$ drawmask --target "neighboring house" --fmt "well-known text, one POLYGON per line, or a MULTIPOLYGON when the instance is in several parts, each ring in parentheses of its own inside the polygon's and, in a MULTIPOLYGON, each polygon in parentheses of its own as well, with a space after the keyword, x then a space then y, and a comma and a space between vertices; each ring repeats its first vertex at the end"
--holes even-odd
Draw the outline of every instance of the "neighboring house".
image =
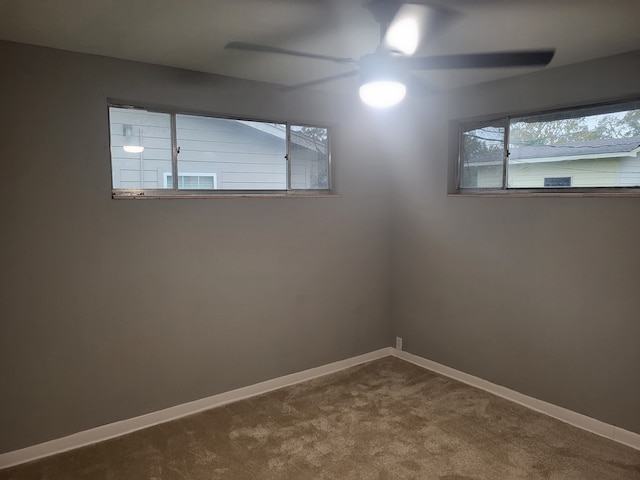
MULTIPOLYGON (((187 115, 176 115, 178 157, 178 188, 191 189, 262 190, 287 190, 286 125, 187 115)), ((127 189, 156 189, 171 188, 173 183, 172 170, 171 128, 169 114, 137 110, 111 108, 110 113, 112 170, 113 187, 127 189), (145 149, 139 153, 126 153, 122 147, 127 143, 125 133, 128 126, 136 143, 140 143, 145 149)), ((317 141, 299 131, 291 131, 291 189, 327 188, 328 169, 327 142, 317 141)))
MULTIPOLYGON (((511 147, 509 154, 508 169, 508 186, 512 188, 577 187, 640 186, 640 137, 609 139, 546 145, 511 147)), ((494 150, 471 158, 464 165, 469 179, 479 188, 496 186, 496 178, 502 178, 502 151, 494 150)))

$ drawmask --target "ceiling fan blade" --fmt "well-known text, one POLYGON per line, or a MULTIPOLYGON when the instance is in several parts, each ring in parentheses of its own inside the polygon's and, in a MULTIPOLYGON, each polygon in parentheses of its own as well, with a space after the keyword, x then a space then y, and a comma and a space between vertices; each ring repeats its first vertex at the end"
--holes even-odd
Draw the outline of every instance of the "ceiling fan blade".
POLYGON ((417 70, 446 69, 487 68, 515 67, 526 66, 545 66, 551 61, 556 51, 550 48, 549 50, 522 51, 446 55, 422 57, 402 57, 394 60, 399 63, 404 67, 417 70))
POLYGON ((451 8, 435 4, 429 1, 412 0, 404 2, 390 24, 385 35, 385 46, 392 51, 398 51, 406 55, 412 55, 417 49, 421 43, 433 41, 440 35, 456 20, 461 16, 460 12, 451 8))
POLYGON ((435 95, 444 93, 442 89, 437 87, 433 84, 426 80, 417 76, 416 74, 407 73, 405 77, 405 83, 409 92, 414 96, 423 97, 435 95))
POLYGON ((410 3, 421 6, 426 9, 426 13, 423 19, 423 23, 421 27, 425 33, 423 40, 430 41, 434 40, 450 27, 451 25, 463 16, 462 12, 451 7, 442 5, 438 5, 427 3, 422 4, 419 0, 414 0, 410 3))
POLYGON ((357 76, 359 72, 357 70, 353 70, 348 72, 339 74, 310 81, 293 85, 280 87, 280 90, 286 92, 308 87, 332 81, 350 77, 357 76))
POLYGON ((357 65, 358 61, 352 58, 328 56, 324 55, 303 52, 257 44, 242 42, 230 42, 225 45, 225 49, 232 49, 263 53, 270 53, 294 56, 316 59, 331 61, 336 63, 343 64, 357 65))
POLYGON ((417 49, 421 40, 422 32, 424 32, 423 26, 426 22, 426 9, 415 5, 406 4, 401 6, 397 13, 386 29, 383 41, 386 49, 392 52, 397 52, 406 55, 412 55, 417 49))

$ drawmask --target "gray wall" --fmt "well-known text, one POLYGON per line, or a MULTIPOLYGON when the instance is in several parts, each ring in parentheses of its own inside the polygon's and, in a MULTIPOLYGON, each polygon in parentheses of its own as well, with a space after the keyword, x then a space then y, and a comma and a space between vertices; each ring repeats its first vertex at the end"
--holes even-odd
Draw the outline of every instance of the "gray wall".
POLYGON ((2 107, 0 117, 4 172, 0 208, 3 223, 0 321, 0 453, 388 346, 396 333, 409 351, 528 394, 640 433, 640 352, 640 307, 639 198, 464 198, 445 195, 454 173, 449 156, 449 119, 540 109, 637 93, 640 53, 547 71, 457 91, 450 97, 415 99, 390 112, 365 112, 356 99, 305 93, 281 95, 268 86, 185 71, 0 42, 2 107), (199 111, 333 126, 336 188, 341 198, 111 201, 107 97, 199 111))
POLYGON ((447 196, 447 180, 452 186, 454 170, 449 148, 450 120, 511 112, 516 113, 639 94, 640 52, 636 52, 604 60, 538 72, 461 90, 442 100, 409 104, 387 121, 389 138, 401 139, 405 147, 394 163, 395 183, 392 214, 392 316, 396 334, 403 337, 406 350, 527 394, 635 432, 640 433, 640 320, 640 198, 487 198, 447 196))
POLYGON ((269 86, 161 67, 0 42, 2 107, 0 111, 3 177, 0 210, 3 225, 0 306, 0 453, 388 346, 391 335, 389 316, 390 242, 388 173, 360 106, 340 98, 278 93, 269 86), (107 97, 198 111, 334 126, 335 181, 341 198, 112 201, 111 195, 107 97))

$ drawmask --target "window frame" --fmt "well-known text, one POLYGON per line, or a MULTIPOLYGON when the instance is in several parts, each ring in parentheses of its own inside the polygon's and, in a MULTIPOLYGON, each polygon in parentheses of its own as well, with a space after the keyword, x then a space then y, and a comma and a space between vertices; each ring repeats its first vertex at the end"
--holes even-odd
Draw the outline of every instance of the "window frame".
MULTIPOLYGON (((451 145, 455 153, 455 174, 453 187, 447 194, 457 196, 483 196, 494 197, 498 196, 525 197, 545 196, 572 197, 624 196, 629 197, 640 197, 640 186, 568 187, 508 187, 508 167, 510 126, 513 119, 566 113, 574 111, 612 107, 640 101, 640 96, 635 96, 612 99, 598 102, 573 104, 551 109, 508 113, 460 119, 452 121, 452 131, 456 134, 455 141, 451 145), (501 188, 462 187, 462 172, 463 166, 462 149, 463 133, 489 124, 494 125, 500 124, 504 126, 505 130, 503 141, 503 175, 501 188)), ((617 110, 621 112, 626 110, 617 110)))
MULTIPOLYGON (((313 124, 306 122, 287 121, 213 113, 208 111, 188 110, 151 105, 139 102, 132 102, 107 99, 107 130, 109 150, 110 178, 112 199, 212 198, 257 197, 257 198, 336 197, 334 190, 333 167, 333 138, 332 129, 329 125, 321 123, 313 124), (285 141, 286 181, 287 186, 291 185, 291 127, 305 127, 326 129, 327 133, 327 189, 254 189, 248 190, 224 189, 202 190, 178 188, 178 160, 179 148, 178 144, 176 119, 178 115, 198 116, 226 120, 242 121, 285 125, 286 129, 285 141), (170 115, 171 145, 171 172, 173 183, 173 188, 113 188, 113 165, 112 154, 110 108, 139 110, 170 115)), ((214 175, 215 184, 218 184, 217 175, 214 175)))

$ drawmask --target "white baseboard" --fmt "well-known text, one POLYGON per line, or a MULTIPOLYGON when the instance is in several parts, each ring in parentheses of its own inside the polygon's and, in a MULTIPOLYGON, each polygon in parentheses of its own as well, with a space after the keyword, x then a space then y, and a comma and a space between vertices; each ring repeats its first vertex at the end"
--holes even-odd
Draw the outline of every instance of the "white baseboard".
POLYGON ((373 352, 303 371, 172 407, 129 419, 101 426, 22 449, 0 454, 0 469, 6 468, 96 443, 213 408, 333 373, 364 363, 392 355, 424 368, 496 395, 590 432, 597 434, 633 448, 640 450, 640 435, 555 405, 542 401, 424 358, 391 347, 387 347, 373 352))
POLYGON ((633 448, 640 450, 640 435, 575 412, 517 392, 474 376, 412 354, 392 348, 393 355, 416 365, 485 391, 514 402, 533 410, 547 415, 574 426, 610 439, 633 448))
POLYGON ((45 457, 92 444, 120 436, 155 425, 173 420, 216 407, 269 392, 280 388, 306 381, 352 367, 364 363, 392 355, 392 348, 388 347, 372 352, 340 361, 284 376, 252 385, 172 407, 140 416, 101 426, 60 438, 6 453, 0 454, 0 469, 28 462, 45 457))

